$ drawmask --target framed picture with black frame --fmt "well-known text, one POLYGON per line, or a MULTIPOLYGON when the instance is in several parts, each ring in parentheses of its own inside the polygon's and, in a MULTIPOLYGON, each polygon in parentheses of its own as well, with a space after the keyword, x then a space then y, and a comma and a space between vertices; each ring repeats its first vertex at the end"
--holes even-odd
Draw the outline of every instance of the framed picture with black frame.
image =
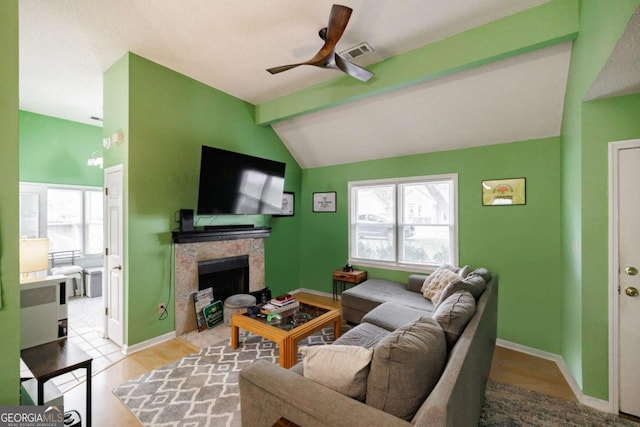
POLYGON ((336 213, 336 192, 335 191, 331 192, 313 192, 313 212, 321 212, 336 213))
POLYGON ((282 209, 280 214, 272 215, 278 217, 295 216, 295 192, 286 192, 286 190, 283 194, 282 209))

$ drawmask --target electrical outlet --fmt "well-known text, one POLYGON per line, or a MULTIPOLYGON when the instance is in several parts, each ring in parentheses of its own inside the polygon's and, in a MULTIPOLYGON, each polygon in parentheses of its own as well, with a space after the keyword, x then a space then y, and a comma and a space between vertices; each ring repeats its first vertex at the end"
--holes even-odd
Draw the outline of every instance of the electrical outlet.
POLYGON ((166 303, 159 303, 157 308, 158 314, 163 314, 165 312, 166 308, 166 303))

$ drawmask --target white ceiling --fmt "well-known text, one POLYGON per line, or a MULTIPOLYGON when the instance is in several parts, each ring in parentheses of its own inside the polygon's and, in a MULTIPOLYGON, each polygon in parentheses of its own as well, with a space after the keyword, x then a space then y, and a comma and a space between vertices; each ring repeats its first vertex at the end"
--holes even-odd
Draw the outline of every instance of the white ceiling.
MULTIPOLYGON (((192 0, 185 2, 174 0, 20 0, 20 109, 99 126, 90 116, 102 117, 102 74, 128 50, 255 105, 338 76, 340 72, 312 67, 300 67, 274 76, 266 72, 266 68, 310 59, 322 44, 316 32, 326 25, 332 1, 324 0, 192 0)), ((570 43, 545 49, 375 97, 273 124, 274 128, 303 168, 363 160, 559 135, 570 53, 570 43)), ((377 52, 354 62, 365 66, 546 2, 548 0, 348 0, 343 3, 355 9, 337 50, 343 50, 366 40, 377 52)))

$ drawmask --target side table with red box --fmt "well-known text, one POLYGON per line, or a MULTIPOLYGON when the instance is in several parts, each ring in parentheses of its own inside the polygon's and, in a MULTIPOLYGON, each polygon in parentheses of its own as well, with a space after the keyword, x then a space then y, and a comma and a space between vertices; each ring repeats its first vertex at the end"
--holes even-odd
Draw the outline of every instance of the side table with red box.
POLYGON ((364 282, 367 278, 367 272, 360 270, 354 270, 346 272, 341 269, 333 272, 333 299, 336 300, 341 292, 345 290, 345 287, 347 283, 355 285, 364 282))

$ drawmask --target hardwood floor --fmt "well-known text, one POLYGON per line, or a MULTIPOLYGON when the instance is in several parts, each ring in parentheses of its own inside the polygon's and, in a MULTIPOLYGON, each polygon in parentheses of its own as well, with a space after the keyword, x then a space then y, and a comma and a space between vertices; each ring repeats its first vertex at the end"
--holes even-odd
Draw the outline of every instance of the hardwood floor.
MULTIPOLYGON (((130 355, 117 362, 106 369, 93 375, 92 390, 92 399, 93 425, 100 427, 105 426, 141 426, 137 420, 112 392, 114 387, 147 372, 179 359, 199 349, 180 337, 130 355)), ((533 390, 560 398, 576 401, 576 398, 557 367, 553 362, 500 347, 496 347, 490 377, 493 380, 533 390)), ((66 410, 75 409, 79 411, 84 419, 85 395, 85 385, 81 384, 65 393, 64 404, 66 410)), ((340 307, 339 301, 333 301, 332 298, 305 293, 305 297, 340 307)))

